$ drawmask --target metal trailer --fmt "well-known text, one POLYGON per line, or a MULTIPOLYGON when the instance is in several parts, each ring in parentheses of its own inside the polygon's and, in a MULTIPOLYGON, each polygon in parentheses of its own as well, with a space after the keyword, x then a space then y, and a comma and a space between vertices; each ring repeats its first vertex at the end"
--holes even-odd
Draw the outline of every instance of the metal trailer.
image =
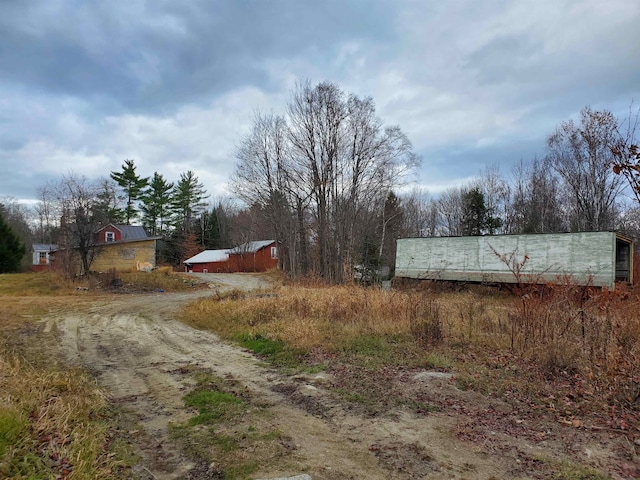
POLYGON ((395 276, 405 278, 454 281, 500 283, 571 283, 579 285, 590 285, 614 289, 616 281, 633 283, 633 243, 631 239, 615 232, 582 232, 578 233, 566 233, 454 237, 408 238, 398 239, 397 244, 395 276))

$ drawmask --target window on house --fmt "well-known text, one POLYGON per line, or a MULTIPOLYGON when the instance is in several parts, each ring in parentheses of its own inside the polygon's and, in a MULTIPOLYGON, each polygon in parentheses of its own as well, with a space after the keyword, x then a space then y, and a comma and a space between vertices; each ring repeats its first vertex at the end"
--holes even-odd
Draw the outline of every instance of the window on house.
POLYGON ((39 252, 39 263, 42 264, 46 264, 47 262, 47 253, 45 252, 39 252))
POLYGON ((115 240, 115 233, 113 232, 105 232, 105 242, 114 242, 115 240))
POLYGON ((271 247, 271 258, 274 259, 278 259, 278 251, 277 247, 271 247))

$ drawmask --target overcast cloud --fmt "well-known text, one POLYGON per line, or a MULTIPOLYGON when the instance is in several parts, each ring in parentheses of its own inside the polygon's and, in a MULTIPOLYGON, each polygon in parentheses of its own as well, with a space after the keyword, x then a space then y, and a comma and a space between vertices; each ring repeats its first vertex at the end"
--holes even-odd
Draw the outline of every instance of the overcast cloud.
POLYGON ((24 200, 35 199, 37 188, 70 172, 97 179, 119 169, 125 159, 134 159, 140 173, 149 177, 156 170, 174 182, 185 170, 193 170, 213 197, 226 195, 226 183, 234 164, 234 151, 240 137, 249 130, 254 111, 283 113, 295 81, 333 81, 348 92, 373 97, 384 124, 398 124, 408 135, 423 163, 415 182, 436 194, 448 186, 460 184, 489 166, 498 165, 507 177, 515 163, 544 155, 546 137, 563 121, 577 117, 583 106, 610 110, 619 117, 626 116, 631 100, 640 98, 640 1, 629 0, 526 1, 305 1, 159 1, 3 0, 0 11, 0 195, 24 200))

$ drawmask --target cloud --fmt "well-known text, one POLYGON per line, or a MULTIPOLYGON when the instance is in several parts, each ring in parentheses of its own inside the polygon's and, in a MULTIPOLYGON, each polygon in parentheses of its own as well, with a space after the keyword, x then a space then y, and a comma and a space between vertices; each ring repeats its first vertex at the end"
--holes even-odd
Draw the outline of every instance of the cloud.
POLYGON ((544 154, 545 139, 559 123, 575 117, 586 104, 624 116, 632 98, 639 96, 640 63, 634 61, 640 40, 640 3, 623 0, 570 0, 554 2, 463 1, 449 2, 415 0, 370 2, 364 0, 312 2, 285 1, 176 1, 78 2, 70 0, 43 0, 31 2, 0 2, 0 27, 3 43, 0 53, 0 166, 9 173, 0 178, 0 193, 29 199, 41 183, 71 170, 91 177, 105 175, 119 168, 125 158, 133 158, 144 176, 157 170, 175 182, 182 171, 193 170, 211 193, 223 192, 234 163, 235 144, 249 128, 254 111, 283 113, 296 81, 333 81, 350 93, 374 98, 380 118, 388 125, 397 124, 405 131, 424 160, 418 182, 435 187, 463 182, 488 164, 500 163, 506 173, 514 162, 544 154))

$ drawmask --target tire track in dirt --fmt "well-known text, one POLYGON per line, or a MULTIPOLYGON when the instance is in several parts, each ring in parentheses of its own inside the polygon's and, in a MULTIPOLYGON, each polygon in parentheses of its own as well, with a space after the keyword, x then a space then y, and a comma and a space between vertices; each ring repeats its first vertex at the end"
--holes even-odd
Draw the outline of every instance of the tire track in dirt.
MULTIPOLYGON (((323 378, 285 378, 261 365, 257 359, 246 352, 222 342, 213 334, 193 329, 175 320, 175 313, 182 303, 212 294, 209 290, 182 294, 121 295, 108 302, 94 305, 89 311, 53 315, 45 319, 44 334, 55 335, 68 362, 88 369, 117 403, 130 413, 133 421, 129 435, 142 459, 135 472, 140 479, 170 480, 188 477, 195 463, 182 455, 169 436, 168 424, 183 422, 193 414, 183 406, 182 396, 192 387, 191 376, 185 373, 197 368, 209 369, 214 375, 230 378, 249 388, 256 397, 270 405, 273 427, 291 437, 295 450, 291 460, 315 479, 351 479, 428 478, 433 479, 502 477, 506 470, 497 460, 472 451, 448 434, 452 421, 449 417, 418 417, 405 413, 387 418, 364 418, 345 411, 323 388, 323 378), (282 385, 293 387, 302 401, 295 402, 278 391, 282 385), (305 403, 322 406, 323 415, 305 407, 305 403)), ((247 286, 254 288, 264 284, 253 277, 214 275, 207 278, 219 290, 247 286)), ((263 471, 256 478, 294 475, 301 472, 263 471)))

